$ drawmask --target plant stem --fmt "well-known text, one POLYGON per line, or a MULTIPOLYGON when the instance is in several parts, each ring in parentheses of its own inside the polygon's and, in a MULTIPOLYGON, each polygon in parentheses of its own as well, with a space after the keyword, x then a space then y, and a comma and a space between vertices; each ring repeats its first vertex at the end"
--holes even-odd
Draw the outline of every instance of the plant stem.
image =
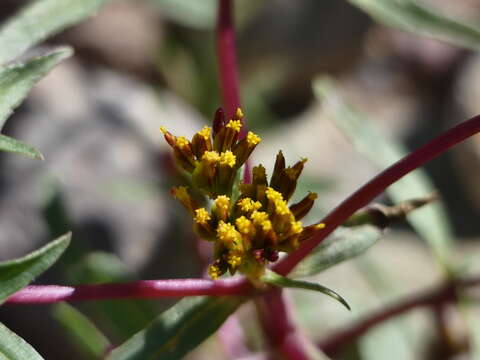
POLYGON ((270 290, 261 297, 256 300, 257 310, 264 332, 272 350, 276 351, 281 354, 287 359, 292 360, 307 360, 311 358, 309 348, 312 349, 313 347, 309 340, 302 334, 298 330, 292 320, 289 303, 286 300, 282 289, 275 288, 270 290))
POLYGON ((303 242, 295 252, 291 253, 279 262, 273 268, 274 271, 282 275, 286 275, 320 243, 339 226, 344 222, 356 211, 366 205, 385 190, 389 186, 410 172, 436 157, 455 145, 461 142, 480 131, 480 115, 479 115, 450 129, 443 134, 435 138, 428 143, 392 165, 361 187, 327 215, 321 222, 327 226, 320 230, 311 238, 303 242))
POLYGON ((113 283, 73 286, 41 285, 29 286, 12 295, 6 302, 8 304, 41 304, 54 303, 62 301, 76 301, 131 298, 153 298, 178 297, 204 295, 216 296, 231 295, 247 295, 253 291, 253 287, 241 278, 227 280, 184 279, 174 280, 145 280, 127 283, 113 283))
POLYGON ((454 283, 447 283, 425 292, 413 296, 409 296, 405 298, 364 317, 346 328, 338 331, 323 340, 318 344, 321 349, 329 355, 334 355, 343 347, 352 342, 373 328, 396 316, 398 316, 416 308, 426 306, 436 306, 455 301, 457 297, 457 290, 480 285, 480 276, 462 280, 458 280, 454 283))
MULTIPOLYGON (((224 106, 226 112, 227 118, 232 118, 240 104, 240 99, 238 81, 238 73, 237 66, 235 41, 236 43, 235 31, 233 21, 233 5, 232 0, 219 0, 217 28, 217 55, 219 67, 219 75, 220 85, 224 106)), ((243 138, 246 133, 246 128, 243 126, 238 138, 243 138)))

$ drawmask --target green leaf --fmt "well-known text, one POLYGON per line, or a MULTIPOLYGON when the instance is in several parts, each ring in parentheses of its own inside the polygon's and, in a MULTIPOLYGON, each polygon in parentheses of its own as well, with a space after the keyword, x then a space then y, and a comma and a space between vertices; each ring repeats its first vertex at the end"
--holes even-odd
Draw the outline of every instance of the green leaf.
POLYGON ((110 347, 110 342, 90 320, 74 307, 66 303, 60 303, 55 306, 53 310, 54 317, 66 328, 69 336, 81 351, 89 358, 101 358, 110 347))
MULTIPOLYGON (((353 110, 343 102, 333 81, 325 79, 319 79, 314 82, 314 90, 316 95, 333 115, 332 119, 334 123, 352 142, 355 148, 381 169, 389 166, 407 154, 407 150, 401 144, 397 143, 378 132, 367 118, 359 114, 353 110)), ((448 258, 451 253, 452 244, 451 240, 453 237, 446 212, 440 202, 436 202, 415 211, 406 218, 419 234, 425 239, 440 263, 448 266, 448 258)), ((385 190, 396 204, 408 199, 423 197, 435 191, 433 184, 423 170, 416 169, 385 190)))
POLYGON ((343 305, 349 310, 351 310, 349 305, 344 298, 334 291, 330 289, 319 284, 305 281, 291 279, 280 275, 272 271, 267 269, 265 275, 260 279, 264 282, 276 286, 284 288, 298 288, 307 290, 311 290, 319 292, 331 297, 339 302, 343 305))
POLYGON ((34 148, 23 143, 15 139, 0 134, 0 151, 5 151, 25 155, 32 158, 37 159, 43 160, 44 159, 43 155, 34 148))
POLYGON ((302 277, 311 276, 321 272, 335 265, 359 255, 363 253, 376 243, 382 237, 382 232, 377 227, 369 225, 354 227, 350 228, 340 227, 330 236, 318 246, 314 250, 311 254, 304 259, 294 270, 291 275, 293 277, 302 277))
POLYGON ((0 304, 7 298, 14 293, 26 286, 31 282, 39 275, 49 268, 60 256, 68 246, 72 235, 68 233, 53 241, 41 248, 21 258, 4 262, 0 262, 0 304))
POLYGON ((217 5, 217 1, 213 0, 191 1, 193 0, 147 0, 148 3, 157 8, 162 14, 183 25, 199 29, 209 29, 214 28, 217 5))
POLYGON ((106 360, 152 360, 156 359, 167 360, 181 359, 185 355, 215 332, 223 323, 245 300, 241 297, 194 297, 183 299, 158 317, 146 328, 139 332, 123 344, 112 351, 106 360))
MULTIPOLYGON (((44 55, 29 59, 23 62, 0 68, 0 131, 3 127, 6 120, 27 95, 31 88, 55 66, 61 61, 72 54, 71 48, 63 47, 52 51, 44 55)), ((0 45, 0 51, 4 51, 0 45)))
POLYGON ((82 21, 95 13, 107 0, 37 0, 32 1, 6 22, 0 29, 0 64, 3 64, 16 58, 21 55, 28 49, 68 27, 82 21))
POLYGON ((383 24, 422 35, 449 42, 455 45, 461 45, 476 50, 480 49, 480 28, 468 24, 462 20, 457 20, 445 16, 419 4, 418 1, 408 0, 347 0, 352 4, 362 9, 375 19, 383 24))
POLYGON ((3 360, 44 360, 27 342, 11 331, 0 322, 0 359, 3 360))

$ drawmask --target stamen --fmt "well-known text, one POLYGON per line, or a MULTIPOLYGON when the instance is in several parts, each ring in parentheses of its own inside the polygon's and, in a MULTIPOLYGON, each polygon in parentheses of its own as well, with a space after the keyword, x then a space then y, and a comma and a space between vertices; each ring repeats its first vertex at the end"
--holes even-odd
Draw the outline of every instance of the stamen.
POLYGON ((220 266, 214 265, 210 265, 208 268, 208 273, 210 277, 214 280, 218 279, 221 275, 221 271, 219 267, 220 266))
POLYGON ((238 233, 236 231, 233 225, 229 223, 225 223, 224 221, 220 221, 218 226, 217 229, 217 235, 219 239, 228 243, 234 242, 237 238, 238 233))
POLYGON ((208 140, 210 138, 211 132, 211 127, 205 126, 197 133, 201 136, 206 140, 208 140))
POLYGON ((235 115, 237 119, 243 119, 244 115, 243 112, 239 106, 236 110, 236 114, 235 115))
POLYGON ((205 208, 200 208, 195 210, 195 215, 194 219, 196 223, 201 224, 206 224, 208 220, 212 219, 211 218, 209 214, 206 210, 205 208))
POLYGON ((254 202, 252 199, 247 197, 238 201, 238 205, 243 212, 247 212, 259 210, 262 206, 262 204, 258 201, 254 202))
POLYGON ((236 219, 236 225, 239 232, 244 235, 248 235, 251 231, 252 222, 249 220, 244 216, 242 216, 236 219))
POLYGON ((227 257, 227 263, 231 265, 231 266, 235 268, 239 266, 240 265, 242 261, 242 257, 239 255, 230 253, 227 257))
POLYGON ((201 159, 211 163, 216 162, 220 160, 220 155, 215 151, 206 151, 203 155, 201 159))
POLYGON ((258 144, 261 140, 261 138, 257 135, 254 133, 249 131, 247 134, 247 141, 249 145, 253 146, 258 144))
POLYGON ((235 131, 236 132, 240 132, 240 130, 242 126, 242 124, 240 120, 230 120, 226 126, 226 127, 231 129, 235 131))
POLYGON ((225 165, 232 167, 234 166, 236 162, 236 158, 231 151, 225 151, 220 154, 220 164, 225 165))
POLYGON ((326 224, 324 223, 320 223, 315 225, 315 229, 318 230, 322 229, 326 227, 326 224))
POLYGON ((189 144, 189 142, 185 137, 181 136, 176 138, 176 144, 179 148, 183 148, 189 144))
POLYGON ((261 225, 264 221, 269 220, 268 214, 264 212, 256 211, 249 217, 251 218, 255 225, 261 225))
POLYGON ((291 224, 290 232, 295 235, 298 234, 299 234, 303 231, 303 227, 301 222, 300 221, 294 222, 296 221, 292 221, 291 224))
POLYGON ((228 209, 230 205, 230 198, 224 195, 219 195, 215 200, 215 205, 218 209, 225 210, 223 211, 228 210, 228 209))

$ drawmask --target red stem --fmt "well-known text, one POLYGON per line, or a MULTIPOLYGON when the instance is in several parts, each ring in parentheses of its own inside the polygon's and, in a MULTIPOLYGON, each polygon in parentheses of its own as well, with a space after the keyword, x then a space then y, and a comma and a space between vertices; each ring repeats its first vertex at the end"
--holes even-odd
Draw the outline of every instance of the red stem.
POLYGON ((110 299, 133 298, 146 298, 177 297, 207 295, 213 296, 234 295, 245 295, 253 290, 252 286, 241 278, 227 280, 184 279, 172 280, 145 280, 128 283, 113 283, 75 286, 40 285, 34 286, 29 286, 12 295, 6 302, 10 304, 41 304, 54 303, 62 301, 76 301, 110 299))
POLYGON ((356 211, 366 205, 377 196, 383 192, 386 188, 410 172, 423 165, 444 152, 448 149, 461 142, 480 131, 480 115, 450 129, 444 133, 392 165, 361 187, 327 215, 321 222, 326 224, 325 228, 320 230, 311 238, 303 242, 295 252, 291 253, 274 266, 273 270, 282 275, 286 275, 320 243, 330 234, 356 211))
POLYGON ((310 359, 307 349, 309 340, 302 334, 298 330, 292 320, 289 304, 284 298, 284 294, 281 289, 272 289, 257 300, 257 307, 263 329, 271 348, 282 354, 286 359, 293 360, 306 360, 310 359))
POLYGON ((329 355, 333 355, 346 345, 352 342, 373 328, 396 316, 398 316, 416 308, 424 306, 435 306, 449 302, 455 301, 457 296, 457 289, 480 285, 480 276, 464 280, 459 280, 454 284, 448 283, 417 295, 409 296, 402 300, 398 301, 391 305, 383 308, 363 318, 341 330, 336 332, 320 342, 319 346, 323 351, 329 355))
MULTIPOLYGON (((217 31, 217 56, 219 64, 219 70, 220 84, 224 106, 226 112, 227 118, 232 118, 236 111, 240 106, 240 99, 238 81, 238 74, 236 56, 236 49, 235 45, 236 41, 233 20, 233 7, 232 0, 219 0, 217 31)), ((240 133, 239 138, 243 138, 246 134, 246 128, 243 126, 240 133)))

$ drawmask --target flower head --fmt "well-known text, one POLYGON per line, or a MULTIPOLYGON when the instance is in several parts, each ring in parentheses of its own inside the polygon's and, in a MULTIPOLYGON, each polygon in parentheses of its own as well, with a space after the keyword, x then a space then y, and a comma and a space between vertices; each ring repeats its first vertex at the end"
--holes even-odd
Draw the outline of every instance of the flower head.
POLYGON ((181 168, 191 174, 193 185, 211 199, 209 207, 201 207, 193 200, 184 187, 175 188, 171 191, 187 209, 194 219, 194 231, 203 239, 214 242, 214 262, 209 266, 208 273, 214 280, 228 271, 233 275, 237 270, 249 276, 257 278, 263 274, 266 265, 277 260, 279 252, 289 252, 295 250, 301 241, 323 226, 323 224, 304 227, 301 220, 312 207, 317 195, 311 192, 299 202, 292 205, 287 204, 295 190, 298 179, 303 169, 306 159, 302 159, 290 167, 286 167, 283 152, 278 153, 270 181, 268 181, 265 169, 261 164, 252 169, 253 176, 252 183, 247 184, 237 180, 237 173, 261 140, 259 136, 250 131, 243 139, 237 139, 242 125, 243 112, 238 108, 234 119, 227 121, 223 118, 223 113, 218 111, 212 128, 206 127, 193 136, 191 142, 183 137, 175 137, 162 127, 166 140, 173 149, 174 157, 181 168))

